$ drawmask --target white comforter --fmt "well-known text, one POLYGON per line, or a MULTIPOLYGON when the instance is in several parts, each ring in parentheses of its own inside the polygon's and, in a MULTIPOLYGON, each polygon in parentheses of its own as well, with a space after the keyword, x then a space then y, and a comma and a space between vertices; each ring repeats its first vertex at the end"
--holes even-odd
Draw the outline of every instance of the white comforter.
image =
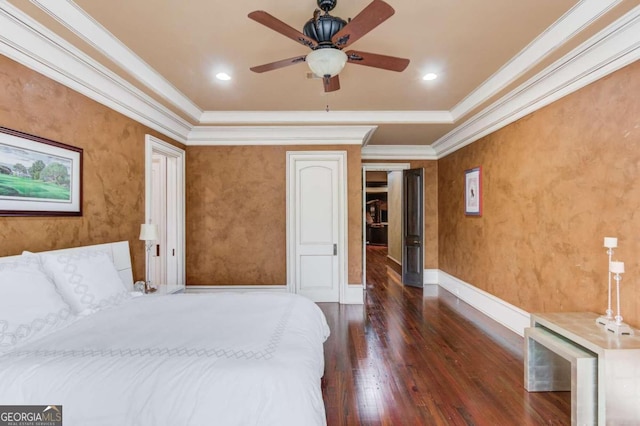
POLYGON ((223 293, 140 297, 131 299, 119 306, 82 318, 65 328, 0 357, 0 404, 47 405, 62 404, 65 426, 116 425, 224 425, 322 425, 326 423, 320 381, 324 368, 323 344, 330 332, 320 308, 306 299, 292 294, 223 293))

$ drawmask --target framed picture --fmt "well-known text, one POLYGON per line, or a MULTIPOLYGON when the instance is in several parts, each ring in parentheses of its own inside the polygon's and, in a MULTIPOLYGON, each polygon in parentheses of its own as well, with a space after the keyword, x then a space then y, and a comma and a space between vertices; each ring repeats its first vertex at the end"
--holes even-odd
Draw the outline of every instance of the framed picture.
POLYGON ((482 216, 482 167, 477 167, 465 171, 465 214, 473 216, 482 216))
POLYGON ((82 216, 82 163, 83 149, 9 129, 0 127, 0 216, 82 216))

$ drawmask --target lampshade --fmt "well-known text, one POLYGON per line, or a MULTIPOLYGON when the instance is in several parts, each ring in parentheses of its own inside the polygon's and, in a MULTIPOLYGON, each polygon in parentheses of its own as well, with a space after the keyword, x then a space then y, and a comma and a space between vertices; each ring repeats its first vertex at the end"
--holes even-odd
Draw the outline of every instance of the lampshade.
POLYGON ((158 229, 156 224, 142 224, 140 228, 140 234, 139 239, 146 241, 153 241, 158 239, 158 229))
POLYGON ((309 67, 314 74, 319 77, 332 77, 340 73, 347 61, 347 55, 341 50, 333 48, 320 48, 309 53, 306 57, 306 61, 309 67))

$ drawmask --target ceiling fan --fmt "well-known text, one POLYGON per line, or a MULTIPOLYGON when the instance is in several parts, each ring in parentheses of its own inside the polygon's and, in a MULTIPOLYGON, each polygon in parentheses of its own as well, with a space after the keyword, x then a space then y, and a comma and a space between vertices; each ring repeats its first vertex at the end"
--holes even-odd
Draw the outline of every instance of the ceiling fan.
POLYGON ((249 13, 248 17, 293 40, 312 49, 311 53, 250 68, 254 72, 260 73, 277 69, 302 62, 306 62, 313 73, 323 79, 324 91, 328 92, 337 91, 340 87, 338 75, 347 62, 371 67, 400 72, 406 69, 410 61, 407 59, 352 50, 346 52, 342 50, 362 37, 394 14, 394 9, 388 4, 381 0, 374 0, 354 18, 347 21, 328 13, 336 7, 337 0, 317 0, 317 4, 320 10, 316 9, 312 17, 304 26, 302 33, 264 11, 256 11, 249 13))

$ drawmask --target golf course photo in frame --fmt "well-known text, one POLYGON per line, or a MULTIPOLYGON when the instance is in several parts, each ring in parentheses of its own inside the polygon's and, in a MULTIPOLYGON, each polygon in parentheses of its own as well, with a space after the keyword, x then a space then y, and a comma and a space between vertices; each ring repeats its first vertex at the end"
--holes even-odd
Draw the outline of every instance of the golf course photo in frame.
POLYGON ((82 161, 83 149, 6 128, 0 126, 0 216, 82 216, 82 161))

